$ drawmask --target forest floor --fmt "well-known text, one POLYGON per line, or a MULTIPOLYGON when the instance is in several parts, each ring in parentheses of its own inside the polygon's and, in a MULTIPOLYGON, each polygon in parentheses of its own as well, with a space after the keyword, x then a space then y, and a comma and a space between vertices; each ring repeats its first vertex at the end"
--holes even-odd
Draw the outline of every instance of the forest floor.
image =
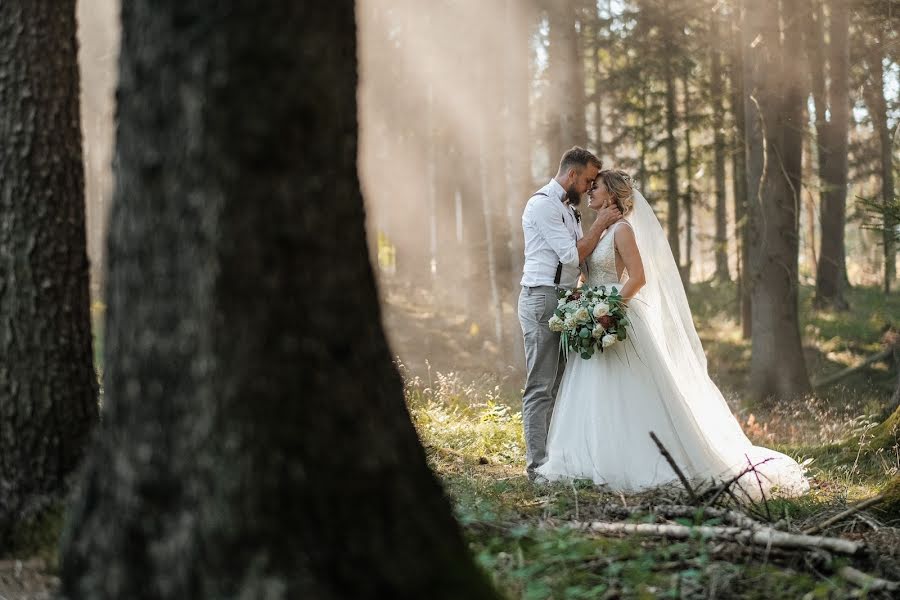
MULTIPOLYGON (((847 566, 888 581, 900 581, 900 513, 874 506, 824 529, 820 534, 865 543, 866 551, 853 557, 821 551, 789 551, 705 538, 697 534, 681 540, 598 534, 571 524, 598 521, 722 526, 721 519, 700 513, 665 519, 657 507, 689 502, 676 491, 629 496, 604 491, 587 481, 536 487, 523 476, 524 450, 517 386, 521 380, 513 364, 508 366, 492 344, 479 340, 484 326, 415 306, 409 294, 387 298, 385 320, 405 377, 407 401, 433 469, 441 478, 478 561, 508 598, 801 598, 900 597, 900 592, 875 591, 846 579, 847 566), (457 370, 440 370, 455 353, 457 370)), ((872 428, 883 420, 897 376, 890 362, 876 363, 833 386, 786 405, 744 406, 739 395, 749 366, 749 349, 733 317, 733 288, 698 285, 692 289, 692 305, 709 359, 709 372, 726 393, 729 404, 752 440, 808 462, 813 490, 796 500, 774 500, 741 510, 765 526, 796 534, 879 492, 900 472, 900 443, 881 450, 870 446, 872 428)), ((880 338, 891 317, 900 320, 900 296, 885 299, 877 289, 855 289, 850 292, 851 312, 834 314, 812 310, 809 290, 802 291, 804 345, 811 376, 814 380, 842 370, 881 350, 880 338)))
POLYGON ((14 559, 10 560, 0 560, 0 600, 49 600, 54 597, 55 592, 58 588, 59 583, 57 578, 44 560, 38 559, 21 560, 14 559))
MULTIPOLYGON (((630 598, 759 598, 763 599, 891 597, 890 593, 871 591, 838 575, 848 565, 880 578, 900 582, 900 514, 873 506, 828 528, 821 534, 868 543, 865 554, 851 558, 820 551, 786 551, 694 536, 680 540, 597 534, 570 524, 600 520, 622 521, 622 511, 630 511, 626 522, 721 526, 720 519, 702 514, 667 519, 648 507, 685 502, 674 491, 624 497, 589 484, 534 486, 523 476, 524 452, 520 411, 521 364, 495 341, 491 325, 470 320, 450 309, 437 310, 425 292, 385 287, 384 322, 404 375, 407 402, 431 464, 443 483, 477 560, 506 597, 527 599, 630 598)), ((900 470, 900 443, 886 449, 871 448, 871 431, 884 417, 897 374, 888 362, 875 363, 834 385, 790 404, 746 406, 740 395, 749 367, 750 348, 735 321, 734 287, 699 284, 691 287, 691 304, 709 361, 709 371, 752 441, 786 452, 799 460, 811 459, 812 491, 802 499, 769 501, 767 517, 763 506, 752 507, 751 513, 759 522, 776 521, 779 530, 797 532, 879 492, 900 470)), ((801 292, 802 335, 811 378, 818 379, 857 364, 880 350, 884 327, 900 319, 900 294, 886 299, 877 289, 857 288, 848 293, 852 311, 836 314, 812 310, 810 289, 801 292)), ((58 586, 53 559, 55 548, 46 548, 38 558, 0 560, 0 600, 42 600, 51 597, 58 586)), ((511 305, 505 305, 503 326, 514 335, 517 324, 511 305)), ((96 352, 101 357, 101 331, 98 327, 96 352)), ((95 317, 102 317, 102 306, 94 306, 95 317)))

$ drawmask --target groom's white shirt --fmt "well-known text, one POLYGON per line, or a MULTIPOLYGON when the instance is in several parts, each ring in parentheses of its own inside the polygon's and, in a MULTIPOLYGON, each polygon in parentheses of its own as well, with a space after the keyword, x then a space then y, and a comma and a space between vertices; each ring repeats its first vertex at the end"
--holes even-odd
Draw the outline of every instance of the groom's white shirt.
POLYGON ((563 264, 559 286, 570 289, 576 286, 579 274, 579 257, 576 243, 583 237, 582 227, 575 217, 573 208, 563 202, 567 192, 554 178, 530 198, 524 210, 522 219, 525 247, 525 259, 521 285, 530 287, 537 286, 553 286, 558 264, 563 264))

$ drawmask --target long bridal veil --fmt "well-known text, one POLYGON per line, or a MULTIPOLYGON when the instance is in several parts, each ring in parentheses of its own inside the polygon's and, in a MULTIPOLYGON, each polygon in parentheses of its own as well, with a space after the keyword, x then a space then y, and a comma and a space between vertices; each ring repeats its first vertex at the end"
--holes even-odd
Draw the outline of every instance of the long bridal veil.
MULTIPOLYGON (((638 190, 634 188, 634 206, 628 218, 633 228, 646 275, 646 284, 632 301, 630 310, 639 311, 648 328, 651 341, 658 351, 648 358, 653 362, 651 372, 659 379, 657 388, 675 395, 667 401, 684 403, 684 413, 707 445, 706 450, 726 466, 718 475, 722 477, 737 474, 751 463, 762 463, 757 470, 765 482, 766 492, 772 490, 785 495, 798 495, 808 490, 809 485, 801 467, 790 457, 766 448, 754 446, 743 432, 718 388, 708 376, 706 358, 694 324, 683 284, 666 236, 650 205, 638 190)), ((741 480, 742 488, 758 498, 756 477, 749 473, 747 481, 741 480)))

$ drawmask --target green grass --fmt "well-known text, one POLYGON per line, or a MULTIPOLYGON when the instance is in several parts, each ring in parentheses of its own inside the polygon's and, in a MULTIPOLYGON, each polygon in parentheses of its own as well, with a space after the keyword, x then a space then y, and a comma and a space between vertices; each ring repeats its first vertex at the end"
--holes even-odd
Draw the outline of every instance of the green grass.
MULTIPOLYGON (((412 412, 433 469, 439 474, 478 562, 507 598, 680 598, 705 597, 715 588, 718 597, 776 599, 849 597, 853 586, 838 578, 810 573, 800 558, 775 560, 731 546, 722 551, 721 545, 700 539, 670 541, 633 537, 613 538, 601 537, 567 527, 572 520, 591 521, 608 505, 654 503, 652 498, 619 496, 585 482, 569 485, 534 486, 522 475, 521 424, 518 415, 498 409, 499 401, 464 405, 465 397, 443 402, 433 392, 409 395, 412 412)), ((800 499, 772 501, 769 506, 775 518, 786 518, 794 523, 820 520, 816 516, 877 492, 878 474, 871 462, 852 474, 841 461, 827 462, 822 454, 822 467, 812 469, 817 481, 814 492, 800 499)))
MULTIPOLYGON (((812 379, 818 379, 838 372, 881 350, 881 338, 886 325, 900 326, 900 294, 885 296, 878 287, 854 287, 845 293, 851 309, 844 312, 822 311, 813 308, 814 289, 809 286, 800 286, 800 329, 804 345, 807 365, 812 379)), ((750 360, 750 342, 741 338, 735 285, 731 283, 719 284, 702 282, 691 284, 689 295, 692 311, 708 357, 710 374, 724 390, 741 391, 745 386, 750 360)), ((854 374, 836 385, 816 390, 816 395, 833 403, 842 403, 850 396, 858 406, 875 405, 870 400, 890 393, 896 384, 896 373, 882 363, 854 374)))
MULTIPOLYGON (((506 397, 489 382, 466 384, 454 375, 435 374, 431 382, 407 379, 407 402, 433 468, 439 474, 478 561, 508 598, 676 598, 705 597, 714 589, 718 597, 775 599, 847 597, 860 592, 825 569, 811 570, 801 556, 775 558, 698 539, 677 542, 634 537, 604 538, 566 527, 566 523, 603 517, 605 506, 654 504, 655 498, 613 494, 585 482, 536 488, 525 479, 521 420, 517 397, 506 397)), ((795 532, 859 500, 880 492, 900 471, 900 450, 896 442, 877 448, 878 413, 889 396, 894 375, 870 369, 839 387, 755 416, 740 410, 738 415, 752 439, 801 459, 811 458, 812 491, 802 498, 769 501, 773 520, 785 520, 795 532)), ((842 359, 854 360, 878 350, 877 340, 892 314, 900 314, 897 298, 886 301, 875 290, 855 289, 848 294, 855 310, 835 316, 806 310, 804 342, 817 370, 843 369, 842 359)), ((733 287, 697 285, 692 291, 695 314, 716 379, 732 382, 731 397, 736 403, 749 362, 749 344, 743 340, 733 315, 733 287)), ((886 524, 900 518, 898 504, 887 511, 869 513, 886 524)), ((883 577, 872 563, 855 565, 883 577)), ((809 303, 809 293, 805 290, 801 301, 809 303)))

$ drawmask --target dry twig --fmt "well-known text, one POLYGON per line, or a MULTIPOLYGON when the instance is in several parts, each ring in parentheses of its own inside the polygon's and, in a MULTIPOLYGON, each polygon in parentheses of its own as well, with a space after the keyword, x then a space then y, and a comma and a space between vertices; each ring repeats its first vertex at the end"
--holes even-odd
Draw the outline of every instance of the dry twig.
POLYGON ((650 431, 650 436, 653 440, 662 454, 676 474, 687 492, 689 497, 692 502, 696 502, 696 496, 692 487, 684 474, 675 462, 673 458, 654 432, 650 431))
POLYGON ((852 516, 860 511, 882 502, 885 498, 885 494, 880 494, 862 501, 834 516, 818 524, 806 529, 802 533, 806 535, 810 535, 815 534, 847 518, 852 516))

